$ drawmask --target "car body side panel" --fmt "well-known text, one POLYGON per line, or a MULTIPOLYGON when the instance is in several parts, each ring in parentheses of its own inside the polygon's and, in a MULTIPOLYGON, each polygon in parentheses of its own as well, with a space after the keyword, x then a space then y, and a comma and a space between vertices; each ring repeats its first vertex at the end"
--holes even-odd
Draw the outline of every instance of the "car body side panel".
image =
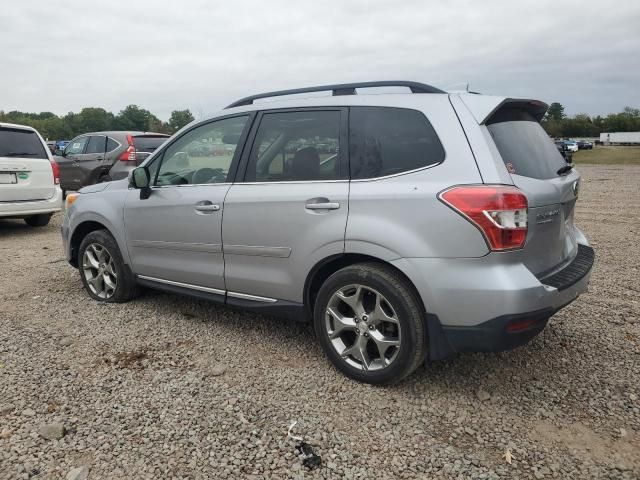
MULTIPOLYGON (((462 100, 459 95, 450 95, 451 104, 455 110, 466 135, 469 144, 473 151, 474 156, 481 173, 484 183, 493 184, 513 184, 512 180, 504 164, 496 161, 499 155, 487 129, 481 127, 476 118, 462 100)), ((486 97, 483 111, 492 111, 503 99, 502 97, 486 97)))
MULTIPOLYGON (((66 212, 63 227, 68 229, 68 239, 70 239, 74 231, 81 223, 89 221, 100 223, 106 227, 116 240, 125 263, 131 265, 129 253, 127 248, 123 212, 124 204, 127 193, 127 181, 121 181, 92 186, 86 188, 87 193, 81 193, 70 209, 66 212)), ((69 255, 68 240, 65 249, 69 255)))
POLYGON ((438 193, 453 185, 463 183, 476 184, 482 181, 469 146, 464 140, 464 133, 447 97, 443 95, 418 95, 412 108, 421 110, 433 126, 445 150, 445 159, 441 164, 415 171, 371 180, 353 180, 350 187, 349 212, 345 242, 345 252, 372 255, 387 261, 404 257, 478 257, 488 254, 488 249, 481 233, 469 222, 438 200, 438 193))

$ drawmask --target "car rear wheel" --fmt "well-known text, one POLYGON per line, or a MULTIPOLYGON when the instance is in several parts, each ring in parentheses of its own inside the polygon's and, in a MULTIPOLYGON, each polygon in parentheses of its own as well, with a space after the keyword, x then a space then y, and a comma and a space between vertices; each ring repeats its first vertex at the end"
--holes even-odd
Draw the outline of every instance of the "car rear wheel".
POLYGON ((26 224, 32 227, 43 227, 49 224, 52 214, 39 214, 23 218, 26 224))
POLYGON ((328 278, 320 289, 314 309, 314 325, 317 336, 325 352, 333 364, 350 378, 370 384, 389 384, 398 382, 413 372, 426 356, 426 335, 421 304, 411 284, 401 275, 390 267, 375 263, 363 263, 343 268, 328 278))
POLYGON ((117 244, 115 240, 107 230, 97 230, 88 234, 81 243, 79 251, 79 270, 82 282, 86 290, 93 299, 104 302, 119 303, 128 301, 136 296, 137 291, 135 278, 129 268, 124 262, 117 244))

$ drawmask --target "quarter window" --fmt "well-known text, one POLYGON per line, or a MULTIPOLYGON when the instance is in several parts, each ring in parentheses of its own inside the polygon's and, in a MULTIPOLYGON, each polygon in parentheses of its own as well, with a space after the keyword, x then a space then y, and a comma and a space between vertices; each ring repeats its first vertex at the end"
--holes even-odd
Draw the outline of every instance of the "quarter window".
POLYGON ((350 111, 350 133, 349 137, 350 171, 352 179, 366 179, 401 173, 441 163, 445 156, 444 149, 436 133, 427 118, 419 111, 407 109, 378 107, 352 107, 350 111))
POLYGON ((250 155, 245 180, 262 182, 331 180, 340 178, 339 145, 340 119, 340 111, 299 111, 301 112, 266 113, 262 117, 250 155))
POLYGON ((213 184, 218 183, 223 183, 227 181, 230 168, 249 116, 241 116, 216 121, 201 125, 187 132, 179 138, 163 152, 160 166, 155 185, 213 184))

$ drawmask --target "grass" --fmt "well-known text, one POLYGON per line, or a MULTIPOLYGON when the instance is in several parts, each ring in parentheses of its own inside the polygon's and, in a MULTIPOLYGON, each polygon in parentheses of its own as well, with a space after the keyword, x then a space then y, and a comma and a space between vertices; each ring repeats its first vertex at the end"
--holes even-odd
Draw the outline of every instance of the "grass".
POLYGON ((640 165, 640 146, 601 146, 595 145, 592 150, 581 150, 573 154, 573 162, 576 164, 593 164, 610 165, 617 164, 640 165))

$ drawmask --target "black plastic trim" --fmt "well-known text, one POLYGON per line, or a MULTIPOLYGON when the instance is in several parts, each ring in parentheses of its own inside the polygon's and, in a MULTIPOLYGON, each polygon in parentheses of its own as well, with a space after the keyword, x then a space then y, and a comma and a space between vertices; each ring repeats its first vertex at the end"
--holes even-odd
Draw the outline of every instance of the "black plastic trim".
POLYGON ((333 96, 348 95, 356 94, 356 88, 362 88, 385 87, 408 87, 412 93, 446 93, 446 92, 430 85, 417 82, 400 80, 398 81, 376 81, 353 83, 325 85, 269 92, 248 96, 234 102, 225 108, 231 108, 253 104, 254 100, 265 98, 306 93, 328 91, 332 91, 333 96))
POLYGON ((565 267, 556 273, 540 278, 540 282, 546 285, 554 287, 561 291, 566 289, 574 285, 588 274, 592 267, 595 259, 595 253, 593 248, 578 243, 578 252, 575 258, 565 267))

